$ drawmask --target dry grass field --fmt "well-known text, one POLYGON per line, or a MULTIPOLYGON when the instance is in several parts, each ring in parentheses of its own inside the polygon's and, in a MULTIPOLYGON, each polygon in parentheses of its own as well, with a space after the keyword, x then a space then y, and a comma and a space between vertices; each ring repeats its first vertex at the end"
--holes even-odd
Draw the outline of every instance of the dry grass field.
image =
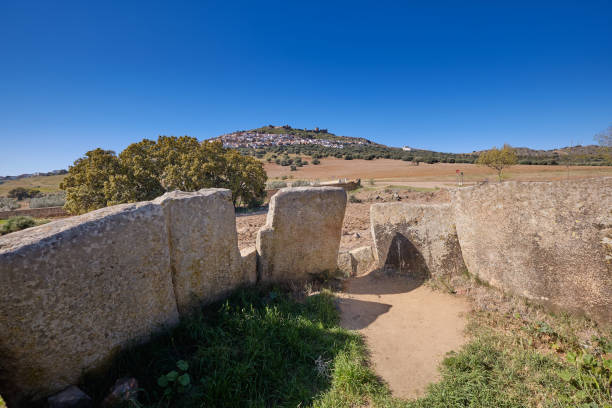
MULTIPOLYGON (((317 165, 310 164, 300 168, 296 171, 291 171, 289 166, 281 166, 274 163, 265 163, 266 172, 271 179, 287 176, 296 179, 318 179, 322 181, 340 178, 360 178, 364 181, 375 178, 377 182, 395 183, 400 182, 438 182, 455 183, 457 169, 464 172, 464 180, 469 183, 488 179, 493 182, 497 176, 493 170, 472 164, 461 164, 441 163, 431 164, 421 163, 417 166, 405 161, 386 159, 381 159, 369 161, 363 160, 348 160, 332 158, 320 159, 321 164, 317 165)), ((563 166, 529 165, 516 165, 504 172, 504 180, 543 181, 564 179, 568 177, 568 170, 563 166)), ((606 176, 612 176, 612 166, 599 167, 589 166, 573 166, 569 168, 569 178, 580 178, 606 176)))
POLYGON ((37 189, 44 193, 47 193, 60 191, 59 186, 65 175, 55 175, 51 176, 39 176, 6 181, 0 185, 0 196, 6 196, 11 189, 18 187, 22 187, 30 189, 37 189))
MULTIPOLYGON (((294 179, 302 179, 326 181, 341 178, 346 178, 350 179, 361 178, 363 183, 371 179, 375 179, 377 185, 409 185, 423 187, 432 187, 456 183, 456 169, 464 172, 464 179, 467 184, 487 179, 494 182, 497 176, 495 172, 487 168, 471 164, 459 164, 441 163, 431 164, 421 163, 417 167, 408 162, 398 160, 382 159, 369 161, 363 160, 347 160, 332 158, 323 158, 318 166, 310 164, 302 167, 295 171, 291 171, 289 166, 281 166, 274 163, 264 163, 269 179, 278 179, 284 176, 294 179)), ((567 179, 568 175, 567 167, 561 166, 529 165, 518 165, 512 167, 504 172, 504 180, 543 181, 567 179)), ((59 185, 65 176, 60 174, 53 176, 42 176, 6 181, 0 185, 0 196, 6 196, 8 191, 16 187, 35 188, 45 193, 59 191, 59 185)), ((568 172, 571 179, 605 176, 612 176, 612 166, 599 167, 589 166, 571 166, 568 172)))

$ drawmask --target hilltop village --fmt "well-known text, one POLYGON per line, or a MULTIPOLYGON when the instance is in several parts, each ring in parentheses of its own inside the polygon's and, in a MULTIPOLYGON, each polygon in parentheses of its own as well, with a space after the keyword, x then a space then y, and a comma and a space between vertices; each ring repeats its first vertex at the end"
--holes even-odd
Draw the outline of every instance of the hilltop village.
POLYGON ((271 125, 269 126, 252 130, 238 131, 219 136, 218 139, 222 139, 224 147, 237 148, 262 148, 276 146, 303 145, 320 145, 326 147, 343 149, 346 144, 365 144, 368 142, 361 140, 350 141, 348 140, 336 140, 338 137, 328 132, 328 129, 321 129, 317 127, 313 129, 295 129, 288 125, 280 126, 275 126, 271 125))

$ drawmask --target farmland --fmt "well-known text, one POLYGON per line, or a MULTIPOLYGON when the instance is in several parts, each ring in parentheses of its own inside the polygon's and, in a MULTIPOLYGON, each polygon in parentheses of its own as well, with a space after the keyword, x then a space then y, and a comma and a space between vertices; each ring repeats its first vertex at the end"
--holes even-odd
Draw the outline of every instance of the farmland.
MULTIPOLYGON (((456 183, 456 170, 463 171, 466 184, 474 183, 486 179, 494 181, 496 177, 495 172, 487 168, 471 164, 460 163, 456 164, 446 163, 438 163, 432 164, 420 163, 417 167, 410 162, 388 159, 366 160, 348 160, 333 158, 322 158, 319 165, 311 164, 301 167, 296 171, 291 171, 290 166, 281 166, 274 163, 263 163, 269 179, 279 179, 284 176, 290 179, 301 179, 327 181, 342 178, 361 178, 363 183, 367 180, 374 179, 377 185, 409 185, 423 187, 431 187, 449 185, 456 183)), ((564 166, 536 165, 515 165, 504 172, 504 180, 539 181, 559 180, 568 178, 568 169, 564 166)), ((0 196, 6 196, 8 192, 15 187, 34 188, 46 193, 59 191, 59 185, 65 176, 60 174, 52 176, 40 176, 7 181, 0 185, 0 196)), ((573 179, 606 176, 612 176, 612 166, 570 166, 569 171, 569 178, 573 179)))
MULTIPOLYGON (((270 179, 285 177, 297 179, 318 179, 322 181, 340 178, 360 178, 364 181, 371 179, 388 184, 401 184, 413 182, 419 183, 426 182, 430 184, 452 184, 456 182, 456 170, 463 172, 465 183, 472 183, 488 179, 492 181, 496 179, 496 174, 493 170, 473 164, 464 164, 438 163, 434 164, 420 163, 417 167, 410 162, 386 159, 381 159, 369 161, 363 160, 346 160, 334 158, 325 158, 320 160, 320 165, 311 164, 301 167, 296 171, 291 171, 289 166, 281 166, 274 163, 265 163, 265 169, 270 179)), ((564 166, 536 165, 515 165, 504 172, 504 180, 541 181, 560 180, 568 177, 568 169, 564 166)), ((569 171, 569 179, 605 176, 612 176, 612 166, 570 166, 569 171)))

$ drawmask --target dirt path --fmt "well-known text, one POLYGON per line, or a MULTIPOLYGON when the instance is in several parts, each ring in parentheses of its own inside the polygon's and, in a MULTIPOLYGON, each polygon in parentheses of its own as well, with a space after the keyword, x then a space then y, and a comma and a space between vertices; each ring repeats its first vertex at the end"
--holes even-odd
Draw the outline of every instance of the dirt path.
POLYGON ((405 276, 391 275, 377 271, 347 280, 344 292, 340 294, 339 302, 343 327, 361 332, 364 336, 368 345, 375 370, 389 385, 395 397, 413 398, 423 395, 428 384, 439 379, 438 367, 447 352, 458 349, 466 341, 464 333, 466 321, 464 316, 470 309, 468 302, 463 298, 433 290, 421 282, 405 276))

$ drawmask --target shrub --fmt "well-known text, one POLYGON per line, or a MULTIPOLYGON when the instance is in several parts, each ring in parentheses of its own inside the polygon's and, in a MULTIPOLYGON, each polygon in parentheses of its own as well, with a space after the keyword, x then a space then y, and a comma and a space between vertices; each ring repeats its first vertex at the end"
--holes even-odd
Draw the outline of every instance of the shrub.
POLYGON ((52 207, 63 206, 65 203, 65 193, 58 193, 56 194, 47 194, 40 197, 35 197, 30 200, 30 208, 39 208, 52 207))
POLYGON ((20 206, 16 199, 12 198, 0 197, 0 210, 3 211, 18 209, 20 206))
POLYGON ((305 186, 309 186, 311 185, 309 181, 305 180, 297 180, 293 182, 292 182, 291 186, 294 187, 305 186))
POLYGON ((313 165, 318 165, 320 164, 320 160, 317 158, 315 158, 312 162, 313 165))
POLYGON ((16 216, 8 219, 6 223, 0 226, 0 235, 2 235, 21 230, 28 228, 46 223, 49 220, 38 220, 38 221, 31 217, 27 216, 16 216))
POLYGON ((14 198, 20 201, 21 200, 28 198, 38 197, 40 195, 40 191, 36 189, 28 189, 21 187, 11 189, 8 193, 8 197, 10 198, 14 198))
POLYGON ((217 187, 231 189, 233 205, 246 204, 265 198, 265 183, 267 178, 262 162, 252 157, 243 155, 237 150, 224 148, 220 141, 209 141, 200 143, 196 138, 186 136, 180 137, 160 136, 157 141, 145 139, 140 142, 131 144, 118 155, 111 151, 97 149, 87 152, 85 156, 75 161, 59 188, 66 192, 66 208, 70 213, 77 214, 116 204, 150 200, 161 195, 167 191, 179 190, 184 191, 196 191, 204 188, 217 187))
POLYGON ((350 196, 349 194, 349 202, 352 203, 360 203, 363 201, 355 196, 356 195, 351 194, 350 196))
POLYGON ((278 189, 282 188, 287 187, 287 183, 283 181, 281 181, 275 180, 277 181, 269 181, 266 186, 267 189, 278 189))
POLYGON ((298 168, 294 165, 291 165, 290 168, 291 171, 296 171, 297 169, 298 168))

